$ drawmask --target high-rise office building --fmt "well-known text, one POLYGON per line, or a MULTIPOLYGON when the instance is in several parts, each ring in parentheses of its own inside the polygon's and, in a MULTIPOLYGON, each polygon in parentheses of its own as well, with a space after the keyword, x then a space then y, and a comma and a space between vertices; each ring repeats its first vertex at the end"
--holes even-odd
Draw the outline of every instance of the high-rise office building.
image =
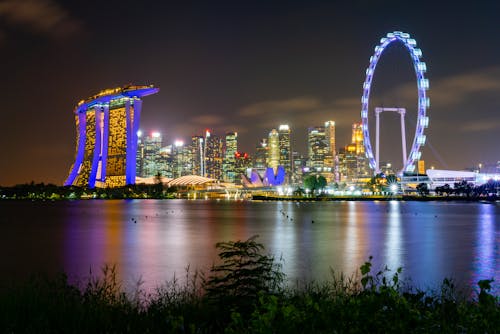
POLYGON ((291 180, 292 168, 292 162, 291 158, 292 153, 291 148, 291 143, 290 139, 291 131, 288 125, 284 124, 279 126, 278 135, 279 133, 279 165, 282 165, 284 167, 288 180, 291 180))
POLYGON ((247 153, 241 152, 235 152, 235 172, 236 176, 234 182, 239 183, 241 183, 241 178, 243 174, 247 176, 251 173, 248 173, 249 169, 251 169, 252 163, 252 161, 250 157, 247 153))
POLYGON ((280 163, 280 143, 278 131, 276 129, 272 129, 270 133, 269 134, 268 140, 267 161, 268 167, 274 168, 276 169, 280 163))
POLYGON ((352 143, 346 146, 341 154, 339 154, 339 170, 341 181, 345 180, 349 182, 354 181, 358 181, 361 179, 367 178, 371 176, 368 161, 366 157, 364 145, 364 141, 361 123, 354 123, 352 127, 352 143))
POLYGON ((328 120, 323 128, 323 126, 310 127, 308 130, 308 155, 309 157, 307 165, 309 168, 309 172, 317 173, 325 177, 329 183, 335 180, 335 136, 334 122, 328 120))
POLYGON ((325 123, 325 137, 328 149, 327 152, 325 156, 325 167, 331 168, 332 171, 336 170, 335 169, 336 153, 335 126, 335 122, 333 121, 328 121, 326 122, 325 123))
POLYGON ((351 143, 355 144, 356 146, 356 154, 363 154, 364 156, 365 149, 364 144, 364 140, 362 128, 362 124, 360 123, 354 123, 352 126, 352 139, 351 143))
POLYGON ((292 184, 302 184, 302 182, 304 170, 307 164, 306 160, 303 155, 296 151, 292 151, 292 164, 293 168, 292 177, 292 181, 291 179, 292 184))
POLYGON ((137 135, 139 128, 140 117, 142 106, 142 97, 157 93, 159 89, 152 86, 125 86, 112 89, 106 89, 93 96, 79 102, 74 111, 77 130, 75 161, 70 170, 69 175, 64 184, 93 188, 96 186, 101 187, 115 187, 135 183, 137 162, 136 157, 138 141, 137 135))
POLYGON ((205 169, 204 141, 205 141, 203 136, 192 136, 192 139, 190 147, 191 151, 191 168, 192 166, 191 174, 196 175, 203 176, 205 169))
POLYGON ((353 128, 352 135, 353 143, 356 147, 356 153, 358 162, 357 163, 357 178, 365 178, 370 177, 372 173, 370 169, 368 160, 366 156, 364 142, 364 138, 362 128, 362 123, 354 123, 353 128))
POLYGON ((325 134, 325 128, 320 126, 308 128, 308 161, 307 165, 312 172, 322 172, 325 166, 325 162, 329 149, 325 134))
POLYGON ((204 149, 205 165, 204 172, 203 176, 214 179, 218 180, 222 180, 222 172, 223 150, 223 139, 213 134, 208 130, 206 130, 204 144, 205 142, 204 149))
POLYGON ((227 182, 234 182, 239 179, 236 169, 236 154, 238 150, 237 145, 237 132, 231 132, 226 134, 225 141, 224 153, 223 164, 223 180, 227 182))
POLYGON ((137 145, 136 166, 136 174, 137 176, 141 176, 143 172, 144 151, 143 135, 141 130, 140 129, 137 133, 138 140, 137 141, 137 145))
POLYGON ((267 163, 268 149, 268 145, 266 137, 259 142, 259 143, 256 148, 253 164, 253 168, 261 175, 264 175, 266 169, 268 165, 267 163))
POLYGON ((340 181, 344 181, 350 182, 358 178, 358 155, 356 152, 356 144, 352 143, 340 149, 338 154, 339 158, 339 165, 340 181))
POLYGON ((142 161, 141 165, 142 165, 141 177, 153 177, 159 174, 166 176, 167 161, 165 152, 162 152, 162 137, 161 133, 157 132, 152 132, 151 135, 147 136, 142 139, 142 161))
POLYGON ((176 140, 172 146, 171 151, 172 176, 174 178, 175 178, 191 174, 192 172, 192 152, 190 146, 184 144, 184 142, 180 140, 176 140))

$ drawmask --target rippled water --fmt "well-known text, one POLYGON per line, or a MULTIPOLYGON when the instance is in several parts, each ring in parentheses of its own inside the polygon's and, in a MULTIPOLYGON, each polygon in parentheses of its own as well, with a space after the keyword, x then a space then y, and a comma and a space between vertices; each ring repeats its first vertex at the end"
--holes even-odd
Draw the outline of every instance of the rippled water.
POLYGON ((479 279, 492 278, 500 282, 500 207, 496 204, 440 202, 251 202, 164 200, 106 200, 52 202, 0 201, 0 239, 1 265, 5 280, 23 278, 34 272, 55 273, 65 271, 72 280, 83 279, 91 272, 97 275, 104 264, 116 264, 120 278, 129 286, 141 279, 145 282, 144 288, 151 289, 175 275, 182 280, 187 266, 207 270, 218 259, 214 244, 219 241, 244 239, 257 234, 267 250, 284 260, 284 269, 290 282, 328 279, 331 269, 351 274, 372 254, 375 269, 385 265, 393 269, 402 266, 404 275, 423 288, 435 286, 446 277, 452 277, 460 283, 476 283, 479 279))

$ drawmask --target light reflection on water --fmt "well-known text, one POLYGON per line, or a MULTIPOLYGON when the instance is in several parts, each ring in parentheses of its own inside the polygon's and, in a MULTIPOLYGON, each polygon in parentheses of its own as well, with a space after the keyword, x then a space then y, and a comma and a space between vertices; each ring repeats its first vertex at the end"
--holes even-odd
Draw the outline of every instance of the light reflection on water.
POLYGON ((480 279, 493 278, 500 282, 499 221, 500 208, 497 204, 418 202, 231 202, 168 200, 134 200, 128 201, 22 202, 0 202, 0 225, 3 229, 0 239, 1 265, 14 278, 24 277, 33 272, 41 271, 53 274, 59 271, 66 271, 72 280, 85 279, 91 272, 98 275, 103 264, 116 264, 118 276, 130 287, 141 278, 145 282, 144 287, 150 290, 176 275, 182 282, 188 264, 192 272, 196 268, 206 271, 217 259, 216 242, 228 240, 243 240, 257 234, 268 252, 284 259, 283 268, 291 282, 328 279, 331 269, 351 275, 372 254, 375 271, 386 265, 392 270, 403 266, 403 276, 410 277, 417 286, 424 288, 438 285, 445 277, 454 277, 458 282, 474 284, 480 279))

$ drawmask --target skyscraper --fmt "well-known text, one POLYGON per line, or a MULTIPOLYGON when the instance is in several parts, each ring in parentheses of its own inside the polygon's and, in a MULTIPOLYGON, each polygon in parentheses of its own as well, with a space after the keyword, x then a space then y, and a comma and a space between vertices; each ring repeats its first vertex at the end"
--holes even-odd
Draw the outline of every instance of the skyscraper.
POLYGON ((290 137, 291 131, 288 125, 284 124, 279 126, 279 132, 278 130, 279 136, 279 165, 282 165, 284 167, 288 180, 291 180, 292 168, 292 160, 291 153, 292 155, 290 137))
POLYGON ((370 176, 371 174, 367 157, 365 152, 364 139, 362 128, 362 123, 354 123, 352 127, 352 144, 354 144, 356 149, 355 151, 357 158, 357 173, 356 178, 365 178, 370 176))
POLYGON ((136 175, 138 176, 142 176, 143 170, 144 147, 143 139, 141 130, 140 129, 137 133, 138 140, 137 143, 138 149, 137 147, 136 160, 136 175))
POLYGON ((191 163, 192 169, 191 174, 196 175, 203 176, 205 169, 204 140, 204 136, 192 136, 192 140, 190 148, 191 148, 191 163))
POLYGON ((251 170, 252 161, 250 157, 247 153, 241 152, 235 152, 235 181, 233 182, 241 183, 241 178, 242 174, 247 176, 251 173, 247 173, 250 168, 251 170))
POLYGON ((334 165, 334 157, 333 153, 335 150, 332 146, 332 140, 334 146, 334 129, 330 123, 331 122, 326 122, 325 127, 321 126, 311 127, 308 130, 308 157, 309 155, 308 163, 309 171, 324 176, 328 182, 334 181, 335 172, 334 165))
POLYGON ((328 149, 327 152, 325 156, 325 167, 327 167, 331 168, 332 172, 335 170, 336 150, 335 127, 335 122, 333 121, 328 121, 326 122, 325 123, 325 137, 328 149))
POLYGON ((184 142, 180 140, 176 140, 172 146, 171 153, 172 177, 175 178, 191 174, 192 170, 191 147, 184 145, 184 142))
POLYGON ((259 142, 259 143, 256 148, 254 160, 253 164, 253 168, 261 175, 264 175, 266 169, 268 165, 267 163, 268 149, 268 145, 266 137, 259 142))
POLYGON ((208 130, 206 130, 204 144, 204 152, 205 162, 204 160, 205 168, 203 176, 218 180, 222 180, 222 172, 223 150, 223 140, 219 137, 213 134, 208 130))
POLYGON ((295 184, 301 184, 302 182, 303 173, 306 166, 306 160, 303 155, 299 154, 299 152, 293 150, 292 154, 293 168, 292 179, 292 183, 295 184))
POLYGON ((364 141, 362 127, 362 123, 354 123, 352 126, 352 139, 351 143, 355 144, 356 146, 356 154, 362 154, 364 155, 365 150, 364 145, 364 141))
POLYGON ((144 137, 142 141, 142 170, 140 176, 143 177, 151 177, 155 176, 159 173, 163 176, 165 176, 166 163, 166 159, 164 159, 164 155, 161 154, 162 144, 162 137, 161 133, 157 132, 152 132, 151 135, 144 137))
POLYGON ((237 132, 230 132, 226 134, 225 141, 224 153, 223 166, 223 180, 227 182, 234 182, 239 179, 236 170, 236 159, 235 155, 237 152, 237 132))
POLYGON ((276 129, 272 129, 270 133, 269 134, 268 140, 267 161, 268 167, 274 168, 276 169, 280 163, 280 143, 278 131, 276 129))
POLYGON ((329 149, 325 134, 325 128, 320 126, 308 128, 308 164, 307 164, 311 171, 316 172, 321 172, 325 166, 325 160, 329 149))
POLYGON ((339 171, 341 179, 345 180, 349 182, 369 177, 371 174, 365 152, 362 128, 362 123, 354 123, 352 127, 352 143, 346 146, 341 155, 339 153, 339 171))
POLYGON ((65 185, 74 185, 92 188, 97 187, 111 187, 122 186, 135 183, 136 175, 136 157, 138 141, 137 135, 139 128, 140 117, 142 106, 142 97, 157 93, 159 89, 152 86, 127 86, 104 90, 93 96, 79 102, 74 110, 77 133, 75 161, 71 168, 65 185))

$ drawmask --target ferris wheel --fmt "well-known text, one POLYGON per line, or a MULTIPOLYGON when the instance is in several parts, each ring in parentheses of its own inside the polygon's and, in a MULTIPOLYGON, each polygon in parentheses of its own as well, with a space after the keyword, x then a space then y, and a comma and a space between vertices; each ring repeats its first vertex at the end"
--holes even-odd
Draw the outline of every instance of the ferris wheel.
POLYGON ((412 39, 408 33, 395 31, 388 34, 380 40, 380 44, 376 46, 374 55, 370 57, 370 62, 369 66, 366 70, 366 78, 363 85, 363 94, 361 100, 362 107, 361 112, 362 126, 365 150, 370 166, 377 174, 381 171, 378 170, 379 161, 376 161, 371 147, 368 121, 370 92, 375 69, 380 58, 385 49, 391 44, 395 42, 400 42, 404 44, 412 59, 416 76, 418 95, 418 103, 417 122, 414 139, 408 157, 403 157, 404 164, 400 174, 404 172, 411 172, 415 171, 415 165, 421 156, 420 148, 425 144, 426 138, 423 130, 428 127, 429 122, 429 118, 426 114, 427 109, 430 105, 429 99, 426 95, 426 92, 429 88, 429 80, 425 78, 426 66, 425 62, 421 61, 422 51, 418 48, 415 39, 412 39))

